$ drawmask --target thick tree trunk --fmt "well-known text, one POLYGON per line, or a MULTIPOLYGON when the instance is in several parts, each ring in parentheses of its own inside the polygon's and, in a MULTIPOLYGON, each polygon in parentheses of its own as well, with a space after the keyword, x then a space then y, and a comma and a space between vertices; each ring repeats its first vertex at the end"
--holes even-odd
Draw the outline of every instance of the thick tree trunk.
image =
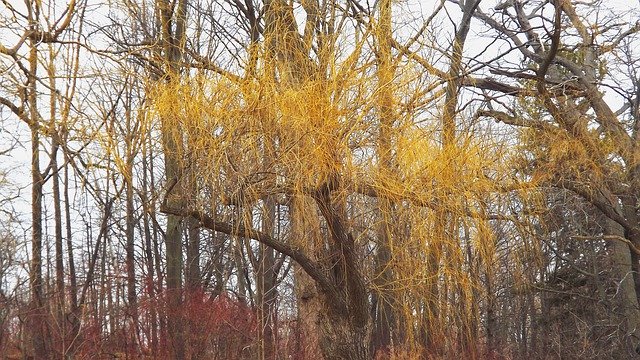
MULTIPOLYGON (((368 293, 357 265, 353 242, 342 223, 342 207, 330 205, 330 201, 326 194, 316 199, 322 214, 330 225, 332 237, 330 249, 340 252, 338 256, 326 262, 325 266, 328 272, 332 272, 331 278, 340 291, 336 294, 328 294, 320 290, 319 284, 300 268, 295 266, 296 285, 296 294, 298 309, 299 329, 301 337, 301 354, 305 358, 316 359, 321 355, 324 360, 343 359, 370 359, 370 326, 368 293)), ((322 244, 328 240, 321 230, 318 212, 314 206, 298 197, 292 201, 290 210, 292 215, 292 235, 294 239, 304 239, 301 245, 308 248, 307 252, 321 258, 331 259, 330 252, 322 244)))
MULTIPOLYGON (((259 252, 260 252, 257 266, 256 283, 256 305, 258 313, 259 328, 259 358, 263 360, 272 360, 277 358, 277 305, 278 295, 277 284, 278 271, 276 261, 275 253, 273 249, 261 244, 259 252)), ((273 203, 273 199, 267 199, 266 203, 267 210, 270 214, 265 220, 268 224, 263 227, 263 231, 273 235, 274 224, 275 208, 273 203)))
POLYGON ((275 325, 275 318, 277 313, 276 304, 277 297, 276 280, 276 275, 273 271, 275 267, 275 257, 273 249, 263 245, 260 245, 260 258, 257 271, 256 288, 256 297, 259 325, 259 339, 260 343, 259 352, 259 358, 265 360, 270 360, 275 358, 275 335, 274 331, 275 325))
POLYGON ((303 359, 310 359, 317 358, 320 353, 320 332, 319 328, 321 305, 319 295, 313 280, 298 264, 294 264, 295 292, 296 296, 297 314, 297 336, 298 334, 296 353, 303 359))
MULTIPOLYGON (((183 260, 182 245, 183 225, 181 217, 174 215, 167 215, 167 228, 165 237, 166 277, 168 306, 167 323, 169 336, 171 340, 170 351, 171 357, 178 360, 185 359, 186 346, 185 342, 184 323, 182 316, 182 278, 183 260)), ((171 204, 181 203, 181 190, 179 185, 175 185, 181 177, 178 156, 180 147, 175 141, 176 136, 164 123, 165 119, 163 119, 163 136, 165 160, 165 171, 167 182, 173 185, 176 193, 167 194, 167 202, 171 204)))
POLYGON ((344 199, 334 197, 328 189, 324 189, 313 195, 319 210, 326 222, 329 236, 327 240, 329 260, 325 264, 333 282, 338 290, 337 294, 321 293, 322 310, 320 316, 320 347, 326 359, 370 359, 370 339, 369 294, 362 274, 354 240, 345 223, 346 215, 344 199), (332 255, 337 255, 332 261, 332 255))
POLYGON ((370 347, 370 330, 368 317, 363 318, 354 312, 367 312, 368 302, 363 302, 357 311, 340 309, 330 300, 317 291, 315 283, 306 273, 296 266, 296 293, 298 308, 299 354, 305 359, 346 360, 371 360, 370 347))
MULTIPOLYGON (((259 350, 259 355, 260 359, 267 360, 275 359, 277 335, 276 331, 277 305, 277 285, 278 269, 276 263, 275 253, 273 249, 262 244, 259 246, 258 263, 254 265, 257 269, 256 280, 256 288, 257 286, 256 298, 258 313, 258 318, 260 327, 259 334, 260 345, 259 350)), ((264 204, 262 212, 262 231, 272 236, 277 236, 276 229, 277 229, 276 202, 274 196, 267 196, 263 199, 264 204)), ((275 149, 271 139, 265 139, 265 152, 263 160, 266 170, 274 159, 275 155, 275 149)))
MULTIPOLYGON (((370 330, 368 326, 368 321, 364 321, 357 320, 358 317, 350 313, 336 312, 335 307, 331 304, 324 302, 319 316, 320 334, 319 344, 325 360, 367 360, 371 359, 369 348, 370 334, 370 330)), ((367 304, 363 302, 362 306, 366 308, 367 304)))
MULTIPOLYGON (((319 358, 321 353, 320 346, 320 315, 322 308, 319 293, 314 280, 305 272, 299 264, 294 264, 294 282, 298 318, 297 331, 298 331, 297 352, 303 359, 319 358)), ((316 210, 303 202, 300 196, 291 201, 290 209, 292 221, 292 241, 305 241, 302 245, 309 249, 308 254, 317 254, 316 245, 321 243, 321 236, 316 210), (302 216, 304 211, 312 211, 314 216, 302 216)))
MULTIPOLYGON (((627 348, 625 354, 634 354, 639 343, 640 335, 640 308, 636 291, 633 273, 631 252, 629 246, 624 242, 615 240, 610 242, 610 246, 612 262, 612 269, 616 280, 618 289, 614 300, 617 307, 617 312, 620 317, 621 326, 620 328, 621 336, 627 348)), ((608 218, 606 221, 606 235, 613 235, 623 237, 624 233, 623 227, 608 218)))

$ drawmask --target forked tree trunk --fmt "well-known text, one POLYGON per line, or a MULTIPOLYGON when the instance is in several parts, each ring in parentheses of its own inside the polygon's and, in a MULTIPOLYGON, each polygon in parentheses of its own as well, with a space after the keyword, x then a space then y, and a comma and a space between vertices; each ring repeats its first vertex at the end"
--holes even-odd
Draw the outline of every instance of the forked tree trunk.
POLYGON ((301 271, 296 274, 297 299, 298 298, 301 343, 301 355, 306 359, 345 360, 371 360, 370 349, 370 338, 371 332, 368 314, 368 301, 362 301, 358 308, 346 309, 338 306, 328 297, 320 292, 316 291, 316 286, 306 273, 301 271))
POLYGON ((336 293, 322 292, 320 297, 322 308, 319 319, 320 327, 320 346, 325 359, 370 359, 370 340, 369 293, 362 274, 354 240, 345 223, 346 215, 344 200, 335 197, 327 188, 314 195, 319 211, 326 221, 329 236, 326 242, 328 246, 329 255, 336 254, 337 258, 325 262, 326 271, 331 274, 330 278, 337 289, 336 293))
MULTIPOLYGON (((345 233, 347 243, 343 244, 339 261, 335 263, 325 262, 324 267, 327 272, 333 272, 331 278, 339 290, 338 294, 328 294, 322 291, 320 284, 298 266, 294 266, 296 281, 295 286, 298 309, 298 316, 300 336, 300 354, 303 358, 332 360, 343 359, 370 359, 370 326, 368 293, 362 276, 356 266, 353 247, 345 233)), ((315 207, 297 197, 292 203, 290 210, 292 215, 292 237, 301 238, 309 254, 320 254, 318 258, 328 256, 324 245, 327 239, 320 229, 319 214, 315 207), (302 212, 311 212, 304 216, 302 212)), ((333 227, 333 232, 344 233, 341 225, 333 227)), ((327 214, 326 206, 325 211, 321 211, 330 223, 332 218, 327 214)))

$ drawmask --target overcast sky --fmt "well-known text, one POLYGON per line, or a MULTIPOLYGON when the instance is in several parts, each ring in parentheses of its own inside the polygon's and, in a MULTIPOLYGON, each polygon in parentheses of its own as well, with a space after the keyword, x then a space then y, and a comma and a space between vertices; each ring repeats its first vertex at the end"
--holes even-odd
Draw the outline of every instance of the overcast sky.
MULTIPOLYGON (((0 134, 0 152, 18 138, 22 144, 12 151, 10 157, 1 156, 2 170, 8 171, 10 181, 14 183, 21 189, 23 200, 15 203, 21 211, 27 213, 29 209, 28 201, 30 180, 29 169, 29 159, 28 132, 25 125, 15 120, 8 120, 12 115, 3 107, 2 112, 2 124, 3 128, 0 134)), ((400 0, 395 2, 397 16, 395 20, 397 35, 401 37, 403 32, 410 33, 419 24, 419 19, 428 17, 439 2, 435 0, 400 0), (404 26, 403 22, 409 18, 417 19, 418 21, 410 26, 404 26)), ((635 22, 639 20, 636 16, 627 12, 636 9, 639 3, 638 1, 613 0, 602 2, 603 6, 598 9, 602 14, 614 10, 619 16, 621 21, 635 22)), ((459 20, 460 11, 456 4, 448 3, 447 8, 448 12, 442 12, 438 20, 443 26, 444 30, 443 35, 450 34, 453 28, 448 16, 455 22, 459 20)), ((480 52, 487 44, 486 38, 480 41, 478 30, 483 27, 473 26, 465 52, 470 55, 480 52)), ((111 2, 91 0, 90 21, 98 21, 101 15, 107 15, 111 2)), ((4 23, 0 27, 0 41, 5 45, 13 46, 16 34, 5 30, 13 24, 4 23)), ((481 3, 481 9, 489 14, 499 1, 486 0, 481 3)), ((20 0, 8 0, 8 4, 18 9, 24 9, 24 2, 20 0)), ((57 17, 66 6, 66 1, 56 1, 56 7, 57 17)), ((42 156, 43 166, 48 162, 47 156, 42 156)), ((8 191, 12 193, 16 192, 16 187, 11 187, 8 191)), ((600 16, 596 10, 593 16, 600 16)), ((447 43, 447 39, 443 39, 442 44, 447 43)), ((6 5, 0 5, 1 10, 6 5)), ((9 69, 6 71, 15 71, 15 69, 9 69)), ((369 0, 372 4, 375 0, 369 0)))

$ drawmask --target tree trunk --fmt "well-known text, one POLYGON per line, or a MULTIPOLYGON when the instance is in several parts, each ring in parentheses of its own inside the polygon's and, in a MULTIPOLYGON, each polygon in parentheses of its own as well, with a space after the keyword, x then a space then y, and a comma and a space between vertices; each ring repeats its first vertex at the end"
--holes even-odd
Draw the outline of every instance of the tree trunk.
POLYGON ((151 228, 151 209, 153 205, 148 199, 147 194, 150 193, 148 174, 150 170, 148 164, 151 160, 148 152, 146 139, 142 141, 142 168, 141 200, 143 208, 142 220, 143 222, 145 263, 147 272, 145 280, 145 288, 152 303, 149 309, 149 316, 148 323, 150 335, 149 339, 150 343, 151 355, 158 356, 157 306, 156 291, 154 279, 154 258, 152 242, 153 242, 151 228))
MULTIPOLYGON (((612 268, 616 281, 619 281, 618 290, 614 299, 620 316, 621 325, 620 334, 627 348, 625 354, 635 354, 640 337, 640 308, 636 292, 631 261, 632 259, 631 252, 629 246, 624 242, 615 240, 610 242, 610 246, 612 261, 612 268)), ((624 236, 624 232, 623 227, 611 220, 607 218, 605 230, 607 235, 624 236)))
POLYGON ((130 93, 127 97, 128 105, 126 109, 126 126, 127 132, 125 136, 126 165, 125 176, 126 212, 125 217, 126 225, 125 229, 126 239, 126 249, 127 293, 127 301, 128 317, 130 318, 129 337, 128 341, 134 346, 136 346, 138 334, 138 313, 136 283, 135 260, 135 228, 134 185, 133 185, 135 148, 134 143, 133 133, 132 102, 130 93))
POLYGON ((259 351, 259 358, 265 360, 271 360, 275 358, 275 340, 274 333, 277 301, 276 279, 273 275, 274 265, 274 252, 272 248, 260 244, 260 258, 257 271, 256 288, 256 304, 258 313, 259 329, 258 333, 260 342, 259 351))
POLYGON ((60 333, 60 343, 54 345, 56 353, 61 356, 65 356, 67 347, 66 338, 66 323, 64 319, 65 309, 64 257, 63 248, 62 225, 62 215, 60 189, 59 168, 57 158, 60 145, 55 123, 56 114, 55 79, 54 63, 55 57, 51 52, 48 73, 50 79, 49 84, 51 88, 50 101, 50 115, 49 130, 52 135, 51 141, 50 166, 50 170, 52 173, 52 191, 54 210, 54 243, 55 251, 54 255, 55 259, 55 320, 60 333))
MULTIPOLYGON (((394 221, 397 215, 396 204, 386 198, 382 197, 378 199, 379 207, 380 224, 378 230, 378 241, 375 259, 375 286, 378 290, 372 294, 372 312, 373 326, 372 347, 375 354, 379 349, 383 352, 388 352, 392 346, 399 346, 404 342, 399 328, 400 316, 398 303, 400 295, 390 288, 395 283, 396 275, 392 270, 392 248, 396 242, 395 246, 400 246, 400 240, 394 234, 394 221)), ((376 149, 376 154, 379 161, 379 172, 383 178, 394 178, 397 174, 397 165, 393 149, 393 134, 397 116, 394 110, 394 85, 395 67, 391 48, 392 30, 392 12, 390 0, 380 1, 379 10, 379 26, 378 49, 376 56, 378 63, 377 75, 378 79, 378 88, 377 110, 379 118, 378 141, 376 149)))
MULTIPOLYGON (((369 304, 364 296, 357 306, 354 302, 347 308, 339 306, 334 302, 336 301, 317 291, 314 281, 296 265, 295 269, 296 283, 296 294, 298 309, 298 329, 300 337, 299 347, 301 359, 317 359, 320 354, 324 360, 367 360, 371 359, 370 348, 370 335, 371 330, 369 325, 368 308, 369 304)), ((352 296, 353 300, 361 296, 352 296)))
MULTIPOLYGON (((370 333, 367 322, 358 321, 352 314, 336 311, 333 304, 327 304, 325 298, 320 312, 319 321, 320 335, 319 344, 325 360, 371 360, 369 349, 370 333)), ((362 306, 366 309, 367 304, 363 302, 362 306)))
MULTIPOLYGON (((195 302, 199 303, 203 301, 201 290, 200 255, 200 232, 195 219, 191 218, 185 220, 187 229, 187 239, 188 239, 186 255, 186 259, 185 290, 185 301, 190 304, 195 302)), ((201 340, 203 337, 192 328, 193 314, 191 314, 185 322, 185 342, 188 346, 187 357, 193 360, 203 358, 202 350, 206 349, 206 345, 201 340)), ((194 187, 190 181, 189 188, 194 187)))
POLYGON ((58 146, 58 141, 54 135, 51 155, 52 157, 51 165, 53 173, 52 178, 53 185, 52 189, 54 205, 55 241, 55 255, 56 291, 56 320, 61 333, 61 343, 56 346, 56 352, 62 356, 66 355, 67 345, 67 334, 66 321, 64 320, 65 308, 65 303, 64 260, 62 229, 62 216, 59 177, 59 169, 57 160, 58 146))
POLYGON ((370 355, 370 342, 369 294, 362 274, 354 240, 345 223, 346 215, 344 199, 333 195, 328 189, 324 189, 313 195, 321 214, 326 221, 328 230, 328 237, 326 241, 329 253, 325 254, 327 272, 331 274, 331 279, 338 290, 336 295, 323 291, 320 298, 323 309, 320 314, 320 346, 326 359, 368 359, 370 355))
POLYGON ((167 228, 165 240, 166 246, 166 276, 168 304, 167 324, 170 338, 171 339, 170 350, 171 357, 175 359, 180 360, 185 358, 185 352, 184 329, 182 318, 180 315, 181 310, 182 298, 182 228, 181 219, 176 216, 168 215, 167 228))
POLYGON ((312 359, 320 354, 320 331, 319 327, 321 307, 318 291, 313 280, 298 264, 294 264, 294 282, 297 310, 297 346, 296 353, 303 359, 312 359))
MULTIPOLYGON (((258 313, 259 327, 259 358, 263 360, 270 360, 275 359, 276 353, 276 326, 275 322, 277 314, 277 282, 278 272, 274 249, 260 243, 257 259, 258 263, 253 266, 257 267, 256 282, 256 298, 258 313)), ((276 201, 274 197, 269 195, 264 197, 263 202, 261 227, 263 232, 272 236, 277 236, 276 230, 277 226, 276 207, 276 201)), ((271 139, 266 138, 264 141, 265 150, 263 161, 266 170, 269 164, 274 161, 275 155, 275 145, 271 139)))
POLYGON ((131 323, 130 330, 130 340, 134 345, 137 340, 138 326, 138 316, 136 286, 135 261, 134 206, 132 177, 133 175, 133 155, 128 153, 127 166, 126 195, 126 259, 127 281, 127 303, 128 313, 131 323))
MULTIPOLYGON (((171 357, 175 359, 184 359, 186 355, 185 332, 184 320, 181 315, 182 293, 182 275, 183 261, 182 244, 183 226, 181 217, 174 215, 168 215, 165 241, 166 247, 166 276, 168 295, 168 313, 167 324, 172 343, 170 347, 171 357)), ((187 1, 183 0, 172 2, 165 0, 159 0, 157 4, 161 31, 161 42, 168 85, 172 86, 180 81, 179 68, 185 36, 186 23, 187 1)), ((180 161, 184 149, 181 136, 180 129, 170 122, 174 120, 162 117, 161 122, 162 139, 164 154, 166 179, 173 192, 166 195, 167 203, 171 206, 181 207, 184 193, 183 184, 179 184, 183 174, 180 161)))
POLYGON ((68 320, 71 325, 70 338, 72 339, 68 351, 69 356, 74 356, 76 347, 77 347, 80 328, 80 310, 78 305, 77 288, 77 281, 75 269, 75 263, 73 251, 73 244, 71 222, 70 200, 69 193, 69 174, 68 163, 66 160, 67 157, 65 153, 64 178, 64 190, 63 192, 65 208, 65 215, 66 237, 69 277, 70 309, 68 320))
MULTIPOLYGON (((44 180, 40 170, 40 135, 39 116, 37 108, 37 67, 38 61, 37 40, 30 38, 29 43, 30 48, 29 55, 30 73, 28 77, 28 101, 30 110, 31 150, 31 178, 32 182, 31 189, 32 230, 31 249, 31 260, 29 276, 31 291, 31 322, 30 327, 35 357, 41 359, 48 357, 46 312, 44 306, 44 287, 42 275, 42 240, 43 236, 42 221, 42 201, 44 180)), ((32 31, 36 30, 38 25, 31 8, 29 8, 32 31)))

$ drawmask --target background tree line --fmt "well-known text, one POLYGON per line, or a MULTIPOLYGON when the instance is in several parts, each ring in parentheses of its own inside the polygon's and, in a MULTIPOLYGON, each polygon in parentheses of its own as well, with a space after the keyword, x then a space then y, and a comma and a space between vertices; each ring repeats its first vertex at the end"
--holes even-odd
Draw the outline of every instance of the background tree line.
POLYGON ((60 2, 3 2, 0 18, 0 158, 0 352, 9 358, 323 359, 518 358, 632 359, 640 349, 640 89, 637 11, 603 2, 444 0, 430 4, 391 1, 263 0, 60 2))

